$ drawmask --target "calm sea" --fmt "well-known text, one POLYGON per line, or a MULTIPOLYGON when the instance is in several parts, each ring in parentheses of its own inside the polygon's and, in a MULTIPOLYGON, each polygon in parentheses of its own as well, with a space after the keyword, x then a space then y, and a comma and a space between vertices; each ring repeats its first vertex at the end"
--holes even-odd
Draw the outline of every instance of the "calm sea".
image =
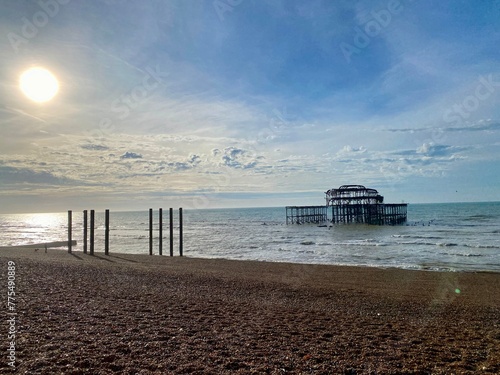
MULTIPOLYGON (((410 204, 408 208, 408 225, 398 226, 339 225, 328 228, 311 225, 285 225, 285 208, 261 208, 194 210, 184 210, 184 255, 192 257, 237 259, 320 264, 355 265, 417 269, 461 271, 500 271, 500 202, 488 203, 410 204)), ((34 214, 0 215, 0 246, 67 240, 67 213, 55 214, 34 214)), ((148 211, 139 212, 111 212, 110 252, 147 254, 149 250, 148 211)), ((96 213, 96 253, 104 250, 104 213, 96 213)), ((78 241, 76 251, 82 251, 82 213, 73 213, 73 238, 78 241)), ((164 210, 163 227, 163 254, 169 254, 168 210, 164 210)), ((174 252, 178 254, 178 213, 174 209, 174 252)), ((154 217, 154 254, 158 253, 158 211, 154 217)))

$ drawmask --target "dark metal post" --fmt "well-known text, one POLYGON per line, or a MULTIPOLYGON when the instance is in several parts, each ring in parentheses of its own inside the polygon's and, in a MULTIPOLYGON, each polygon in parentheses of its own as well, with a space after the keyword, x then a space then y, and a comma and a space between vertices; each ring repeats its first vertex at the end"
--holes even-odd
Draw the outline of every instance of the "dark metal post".
POLYGON ((110 224, 109 220, 110 218, 109 213, 110 215, 109 209, 106 209, 105 212, 105 255, 109 255, 109 233, 110 229, 109 224, 110 224))
POLYGON ((72 253, 72 211, 70 210, 68 210, 68 253, 72 253))
POLYGON ((94 255, 94 237, 95 217, 95 212, 96 211, 92 210, 90 212, 90 246, 89 253, 90 255, 94 255))
POLYGON ((159 255, 162 255, 162 236, 163 238, 162 229, 162 221, 163 217, 162 208, 159 208, 159 255))
POLYGON ((87 254, 87 237, 88 219, 88 215, 87 210, 84 210, 83 213, 83 250, 84 254, 87 254))
POLYGON ((173 256, 173 208, 170 208, 169 211, 169 220, 170 238, 170 256, 173 256))
POLYGON ((153 209, 149 209, 149 255, 153 255, 153 209))
POLYGON ((183 254, 183 213, 182 208, 179 208, 179 254, 182 258, 183 254))

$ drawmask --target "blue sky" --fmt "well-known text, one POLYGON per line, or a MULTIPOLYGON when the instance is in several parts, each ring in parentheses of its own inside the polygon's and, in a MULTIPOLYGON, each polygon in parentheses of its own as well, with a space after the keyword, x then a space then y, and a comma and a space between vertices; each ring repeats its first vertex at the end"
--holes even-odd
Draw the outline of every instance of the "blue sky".
POLYGON ((323 204, 323 191, 345 184, 361 184, 378 189, 388 202, 431 202, 500 200, 500 66, 500 1, 430 1, 402 0, 360 1, 236 0, 106 1, 46 0, 34 1, 4 1, 0 5, 0 212, 49 212, 70 209, 141 209, 167 206, 193 208, 323 204), (19 75, 32 65, 49 69, 60 81, 60 91, 54 99, 41 105, 28 100, 18 88, 19 75))

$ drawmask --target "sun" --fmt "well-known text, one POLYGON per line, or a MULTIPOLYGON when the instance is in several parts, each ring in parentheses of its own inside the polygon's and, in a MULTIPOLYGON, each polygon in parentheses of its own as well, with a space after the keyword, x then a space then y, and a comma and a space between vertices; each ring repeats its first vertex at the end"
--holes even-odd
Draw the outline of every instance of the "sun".
POLYGON ((19 86, 22 92, 31 100, 35 102, 41 103, 49 101, 54 98, 59 90, 59 84, 57 78, 49 71, 40 67, 33 67, 23 72, 20 77, 19 86))

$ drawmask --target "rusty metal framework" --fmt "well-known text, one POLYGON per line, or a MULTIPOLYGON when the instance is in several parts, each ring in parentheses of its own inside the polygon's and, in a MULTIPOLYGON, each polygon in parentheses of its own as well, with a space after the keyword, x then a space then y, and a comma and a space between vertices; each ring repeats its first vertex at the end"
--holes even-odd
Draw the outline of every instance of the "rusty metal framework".
POLYGON ((385 198, 380 195, 376 189, 367 188, 362 185, 343 185, 336 189, 331 189, 326 192, 326 207, 331 206, 331 223, 358 223, 384 225, 395 225, 405 223, 407 218, 407 204, 383 204, 385 198))
POLYGON ((377 190, 360 185, 343 185, 336 189, 331 189, 326 192, 326 206, 290 206, 286 207, 286 220, 287 224, 321 223, 328 221, 334 224, 344 224, 355 223, 381 225, 393 225, 404 224, 407 219, 407 204, 403 203, 399 204, 384 204, 384 197, 379 194, 377 190), (329 206, 331 209, 329 213, 329 206))
POLYGON ((303 224, 310 223, 319 224, 323 223, 327 221, 327 206, 286 206, 286 224, 303 224))
POLYGON ((360 185, 343 185, 336 189, 331 189, 325 192, 326 196, 326 206, 335 205, 364 204, 379 204, 383 203, 384 198, 379 194, 377 190, 373 189, 360 185))

